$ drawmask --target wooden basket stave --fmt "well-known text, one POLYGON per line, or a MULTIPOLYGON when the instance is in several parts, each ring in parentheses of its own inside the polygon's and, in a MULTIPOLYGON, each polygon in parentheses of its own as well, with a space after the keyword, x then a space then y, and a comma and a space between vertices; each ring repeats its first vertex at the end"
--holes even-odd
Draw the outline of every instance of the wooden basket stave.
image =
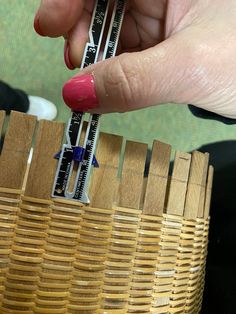
MULTIPOLYGON (((208 155, 196 152, 192 154, 176 153, 172 176, 168 177, 170 158, 170 146, 156 141, 154 143, 148 179, 145 185, 143 175, 147 151, 147 145, 131 142, 126 142, 122 174, 118 181, 117 176, 122 145, 122 137, 101 134, 97 152, 100 168, 94 171, 90 187, 91 203, 89 208, 77 203, 56 199, 51 199, 50 195, 56 164, 52 157, 60 148, 64 126, 59 123, 42 121, 39 126, 34 154, 24 192, 21 192, 31 140, 27 144, 26 151, 17 154, 17 159, 9 158, 8 168, 18 160, 18 165, 24 165, 18 179, 13 182, 0 181, 0 211, 1 227, 8 230, 8 235, 2 231, 0 251, 6 262, 1 264, 0 289, 1 313, 199 313, 201 305, 204 281, 209 225, 209 209, 213 170, 208 167, 208 155)), ((26 134, 29 130, 27 123, 21 123, 27 118, 31 123, 30 136, 32 140, 35 119, 13 112, 10 124, 11 131, 0 158, 0 172, 10 150, 7 146, 14 133, 12 130, 17 120, 26 134)), ((17 145, 22 146, 22 140, 17 145)))

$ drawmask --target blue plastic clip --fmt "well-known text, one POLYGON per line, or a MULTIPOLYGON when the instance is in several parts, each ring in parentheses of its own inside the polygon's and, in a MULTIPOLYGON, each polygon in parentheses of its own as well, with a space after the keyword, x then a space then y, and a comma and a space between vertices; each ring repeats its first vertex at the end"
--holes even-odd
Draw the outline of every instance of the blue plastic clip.
MULTIPOLYGON (((73 160, 78 162, 82 162, 84 159, 84 155, 85 149, 83 147, 77 146, 79 147, 74 147, 73 150, 73 160)), ((95 155, 93 156, 92 165, 96 168, 100 167, 99 166, 99 164, 95 156, 95 155)), ((61 151, 54 155, 55 160, 56 159, 59 159, 61 154, 61 151)))

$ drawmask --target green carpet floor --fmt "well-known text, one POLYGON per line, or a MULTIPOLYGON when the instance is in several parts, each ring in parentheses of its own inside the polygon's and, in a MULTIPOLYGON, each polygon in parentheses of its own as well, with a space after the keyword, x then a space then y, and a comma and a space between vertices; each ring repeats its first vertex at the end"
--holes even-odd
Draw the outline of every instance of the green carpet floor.
MULTIPOLYGON (((61 95, 62 84, 77 71, 70 71, 65 67, 63 59, 63 39, 52 39, 39 37, 34 31, 32 26, 35 12, 40 0, 0 0, 0 79, 4 80, 15 87, 23 89, 32 95, 36 95, 44 97, 52 101, 57 105, 59 113, 57 119, 61 121, 67 121, 69 114, 69 110, 64 104, 61 95)), ((216 121, 208 121, 196 118, 189 112, 186 106, 182 105, 163 105, 135 112, 122 114, 111 114, 102 116, 102 130, 108 132, 122 135, 126 138, 151 144, 154 139, 158 139, 171 144, 175 150, 190 151, 204 144, 220 141, 227 139, 235 139, 236 135, 236 126, 228 126, 216 121)))

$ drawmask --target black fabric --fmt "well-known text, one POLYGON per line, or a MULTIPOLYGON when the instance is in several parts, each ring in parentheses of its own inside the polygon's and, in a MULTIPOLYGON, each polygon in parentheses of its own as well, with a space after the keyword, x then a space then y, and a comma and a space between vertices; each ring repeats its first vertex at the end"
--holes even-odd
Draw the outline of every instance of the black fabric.
POLYGON ((215 170, 214 177, 211 210, 211 218, 209 240, 209 250, 207 262, 206 281, 202 314, 236 314, 236 287, 235 283, 236 277, 235 257, 236 239, 236 194, 235 190, 236 182, 236 141, 226 141, 224 142, 214 143, 202 147, 198 150, 210 153, 210 162, 214 167, 215 170))
MULTIPOLYGON (((206 279, 206 284, 204 292, 204 297, 202 314, 236 314, 236 283, 235 285, 236 275, 235 259, 236 237, 236 194, 235 190, 236 180, 236 141, 227 141, 206 145, 198 150, 210 153, 210 162, 215 169, 211 210, 211 219, 209 239, 209 251, 207 260, 206 279)), ((211 112, 189 105, 190 111, 196 116, 200 118, 217 120, 226 124, 231 125, 236 123, 236 119, 226 118, 211 112)))
POLYGON ((29 100, 27 95, 24 91, 17 89, 15 89, 10 86, 4 82, 0 80, 0 110, 4 110, 9 114, 11 110, 23 112, 27 112, 29 108, 29 100))
POLYGON ((236 119, 232 119, 221 116, 206 110, 196 107, 192 105, 188 105, 189 108, 192 113, 197 117, 205 119, 216 120, 224 123, 229 125, 234 124, 236 123, 236 119))
MULTIPOLYGON (((204 296, 202 314, 236 314, 236 269, 235 265, 236 231, 236 141, 225 141, 206 145, 196 149, 202 152, 208 152, 210 155, 210 164, 214 166, 214 176, 210 216, 211 215, 209 239, 206 273, 206 283, 204 292, 204 296)), ((149 149, 145 172, 145 176, 148 176, 148 169, 150 164, 151 152, 149 149)), ((173 163, 171 163, 171 170, 173 167, 173 163)))

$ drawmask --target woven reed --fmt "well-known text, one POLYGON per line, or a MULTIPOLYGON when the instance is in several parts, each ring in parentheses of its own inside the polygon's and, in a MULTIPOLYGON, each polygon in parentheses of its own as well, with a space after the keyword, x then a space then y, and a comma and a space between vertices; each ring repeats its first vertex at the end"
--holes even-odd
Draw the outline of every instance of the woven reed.
MULTIPOLYGON (((93 171, 89 188, 90 206, 85 206, 74 201, 50 198, 57 162, 52 156, 60 149, 64 126, 59 122, 40 121, 38 128, 31 165, 26 167, 36 118, 18 113, 12 113, 0 160, 0 313, 7 314, 70 314, 83 313, 87 314, 162 313, 200 314, 203 295, 209 226, 209 211, 213 172, 213 168, 208 166, 209 155, 193 151, 193 155, 176 152, 172 174, 169 178, 171 146, 154 140, 151 159, 147 180, 143 176, 148 146, 141 143, 126 141, 123 155, 123 139, 118 136, 101 133, 96 154, 100 167, 93 171), (117 170, 122 160, 121 173, 117 170), (22 134, 18 138, 19 128, 22 134)), ((5 116, 0 111, 0 129, 5 116)), ((77 173, 76 166, 72 175, 77 173)))
POLYGON ((8 269, 9 263, 9 256, 11 252, 12 242, 13 242, 14 232, 18 215, 18 209, 20 198, 21 191, 17 190, 1 188, 0 191, 0 302, 2 301, 6 275, 8 269))
POLYGON ((145 215, 139 210, 117 207, 110 210, 78 206, 78 203, 55 200, 54 202, 35 199, 22 196, 21 200, 4 197, 0 198, 1 218, 1 230, 5 230, 1 235, 1 280, 0 285, 1 297, 1 313, 142 313, 199 313, 201 306, 204 281, 209 223, 209 219, 187 220, 179 216, 165 214, 158 216, 145 215))

